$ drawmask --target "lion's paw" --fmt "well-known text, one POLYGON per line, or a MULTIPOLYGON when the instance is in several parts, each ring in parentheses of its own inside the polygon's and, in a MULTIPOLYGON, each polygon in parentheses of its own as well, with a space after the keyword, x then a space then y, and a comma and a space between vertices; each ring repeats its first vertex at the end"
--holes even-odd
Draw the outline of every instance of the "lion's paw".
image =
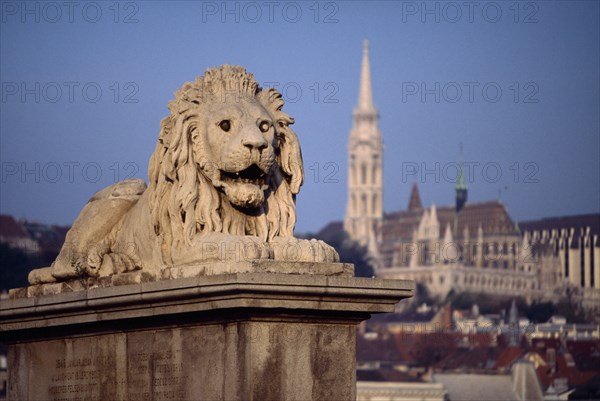
POLYGON ((93 277, 105 277, 121 273, 131 272, 142 268, 140 263, 129 255, 122 253, 114 253, 110 252, 101 256, 101 262, 99 266, 89 264, 85 270, 88 276, 93 277))
POLYGON ((311 239, 298 239, 294 237, 276 237, 270 243, 273 250, 273 257, 275 260, 308 262, 339 262, 339 255, 335 249, 321 240, 311 239))

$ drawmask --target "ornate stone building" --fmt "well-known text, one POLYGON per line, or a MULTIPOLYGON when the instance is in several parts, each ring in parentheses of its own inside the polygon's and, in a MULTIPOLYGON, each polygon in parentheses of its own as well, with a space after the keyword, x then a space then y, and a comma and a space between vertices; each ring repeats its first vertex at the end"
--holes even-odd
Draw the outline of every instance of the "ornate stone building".
POLYGON ((535 271, 540 279, 540 287, 545 288, 553 288, 555 292, 564 292, 569 289, 576 289, 572 295, 581 299, 586 309, 595 308, 600 308, 600 215, 596 214, 547 218, 534 221, 521 222, 519 226, 523 234, 523 240, 524 258, 523 269, 529 271, 535 271))
POLYGON ((412 279, 424 285, 431 294, 444 298, 450 291, 482 293, 513 296, 522 296, 531 301, 556 301, 567 298, 582 303, 585 309, 600 312, 600 246, 598 239, 600 232, 600 215, 596 214, 561 217, 515 223, 503 204, 498 201, 467 203, 458 215, 454 206, 448 206, 423 208, 419 200, 418 189, 414 183, 407 210, 383 214, 382 240, 379 244, 380 263, 377 272, 378 277, 412 279), (458 229, 451 230, 454 223, 458 229))
POLYGON ((508 295, 523 295, 531 299, 537 298, 540 286, 535 272, 523 270, 520 258, 521 236, 518 226, 511 218, 503 204, 498 201, 468 203, 457 213, 455 205, 424 208, 420 205, 417 185, 413 184, 408 210, 384 214, 382 240, 380 244, 381 266, 377 271, 378 276, 393 278, 411 278, 424 285, 432 295, 444 297, 451 291, 460 292, 466 291, 508 295))
MULTIPOLYGON (((368 248, 375 261, 377 275, 381 277, 413 279, 425 286, 431 294, 445 297, 450 291, 461 292, 465 291, 525 297, 530 300, 556 300, 573 292, 588 306, 600 305, 600 245, 597 238, 600 233, 600 214, 547 219, 517 224, 500 201, 467 203, 467 189, 462 172, 462 148, 460 173, 456 188, 456 205, 423 207, 416 182, 414 183, 406 210, 384 213, 382 205, 383 179, 382 162, 383 156, 382 135, 378 128, 378 112, 373 104, 368 45, 365 40, 363 54, 358 104, 353 113, 353 127, 349 136, 348 204, 343 227, 350 237, 368 248)), ((342 229, 341 223, 335 221, 320 231, 324 237, 342 229)))
POLYGON ((344 228, 352 238, 368 248, 369 252, 377 259, 379 259, 379 249, 378 245, 381 241, 381 232, 383 212, 382 183, 382 167, 383 147, 382 136, 378 127, 379 115, 373 103, 369 58, 368 42, 365 40, 364 44, 358 104, 353 113, 353 126, 350 132, 348 147, 349 158, 348 187, 349 191, 347 209, 344 224, 344 228))

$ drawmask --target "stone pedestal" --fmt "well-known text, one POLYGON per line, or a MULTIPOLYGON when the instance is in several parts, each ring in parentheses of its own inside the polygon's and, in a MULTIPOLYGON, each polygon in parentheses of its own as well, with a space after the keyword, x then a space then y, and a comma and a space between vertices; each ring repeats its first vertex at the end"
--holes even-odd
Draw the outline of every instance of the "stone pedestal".
POLYGON ((352 266, 340 264, 288 264, 281 269, 295 274, 265 273, 275 266, 272 262, 251 264, 228 270, 248 272, 175 278, 146 283, 142 274, 112 278, 110 286, 102 287, 101 281, 81 281, 67 286, 79 290, 68 292, 64 283, 41 286, 13 292, 11 299, 0 304, 0 341, 9 342, 9 400, 83 401, 188 400, 354 400, 356 396, 355 357, 355 326, 373 313, 392 312, 397 301, 412 295, 413 283, 409 281, 372 279, 350 277, 352 266))

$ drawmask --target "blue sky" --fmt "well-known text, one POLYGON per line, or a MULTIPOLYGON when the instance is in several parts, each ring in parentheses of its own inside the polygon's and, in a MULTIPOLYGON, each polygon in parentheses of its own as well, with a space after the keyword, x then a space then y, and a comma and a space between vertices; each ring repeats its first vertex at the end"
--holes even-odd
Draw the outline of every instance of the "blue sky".
POLYGON ((470 202, 501 199, 516 220, 600 211, 600 162, 599 3, 595 1, 397 2, 193 2, 140 1, 136 2, 0 2, 0 80, 2 84, 0 122, 1 193, 0 212, 50 223, 71 224, 87 200, 98 190, 118 180, 132 176, 147 179, 147 166, 168 101, 175 90, 210 67, 226 63, 243 65, 263 84, 277 85, 287 100, 285 108, 296 120, 295 129, 303 146, 306 180, 298 199, 298 231, 316 231, 331 220, 343 218, 346 205, 346 143, 357 98, 363 38, 369 38, 374 99, 381 115, 380 128, 384 137, 384 210, 405 209, 412 181, 418 182, 424 204, 452 204, 459 144, 463 142, 465 160, 471 167, 467 175, 470 202))

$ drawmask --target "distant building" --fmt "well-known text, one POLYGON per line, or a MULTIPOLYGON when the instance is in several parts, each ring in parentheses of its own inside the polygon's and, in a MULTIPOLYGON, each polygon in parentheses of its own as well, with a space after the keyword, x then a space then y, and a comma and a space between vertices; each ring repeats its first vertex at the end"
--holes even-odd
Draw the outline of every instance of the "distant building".
POLYGON ((7 215, 0 215, 0 242, 5 244, 12 248, 19 249, 28 253, 37 253, 39 250, 39 244, 31 238, 25 227, 11 216, 7 215))
POLYGON ((24 221, 22 224, 32 239, 37 242, 42 260, 51 263, 57 256, 65 241, 66 234, 70 228, 69 226, 63 226, 51 225, 28 221, 24 221))
POLYGON ((526 361, 522 361, 513 365, 510 374, 454 373, 437 373, 432 376, 435 383, 441 383, 448 394, 450 400, 462 400, 495 401, 499 400, 524 401, 542 401, 544 397, 534 366, 526 361))
POLYGON ((424 400, 431 401, 447 401, 447 392, 442 383, 414 382, 392 381, 361 381, 357 381, 357 401, 420 401, 424 400))
POLYGON ((384 214, 382 229, 382 240, 379 244, 379 255, 381 259, 377 273, 378 277, 412 279, 425 286, 430 294, 445 297, 450 291, 481 293, 524 297, 530 301, 556 301, 570 297, 581 303, 586 310, 595 310, 600 317, 600 246, 598 239, 600 232, 600 215, 596 214, 563 217, 516 223, 511 218, 503 204, 497 201, 468 204, 457 214, 452 206, 422 208, 419 203, 418 187, 414 184, 407 210, 384 214), (463 234, 454 235, 455 231, 463 234))
POLYGON ((466 204, 457 215, 455 206, 430 207, 426 210, 420 205, 417 185, 413 184, 408 210, 384 214, 382 240, 380 244, 381 266, 376 273, 379 277, 412 279, 424 285, 431 294, 445 297, 450 291, 461 292, 465 291, 504 295, 516 295, 536 298, 540 290, 539 280, 535 272, 525 270, 520 260, 521 255, 519 251, 522 240, 518 226, 511 218, 503 204, 498 201, 494 201, 466 204))
POLYGON ((377 276, 385 278, 412 279, 423 285, 431 295, 443 298, 451 292, 469 292, 524 297, 529 301, 538 300, 553 301, 568 298, 580 301, 587 310, 597 310, 600 318, 600 214, 554 218, 518 223, 514 221, 501 201, 467 203, 468 191, 464 178, 461 147, 461 158, 454 205, 423 207, 417 184, 413 184, 407 209, 384 214, 382 206, 383 180, 383 139, 378 127, 379 115, 373 103, 368 46, 364 43, 358 104, 353 113, 353 124, 348 141, 348 201, 344 222, 332 222, 319 233, 324 238, 344 229, 352 239, 367 247, 371 255, 377 276))
POLYGON ((533 221, 520 222, 519 226, 523 234, 523 246, 525 254, 523 269, 535 271, 540 278, 542 288, 549 290, 561 290, 565 287, 578 288, 579 292, 572 295, 581 299, 586 309, 595 308, 600 308, 600 214, 583 215, 549 218, 533 221))
POLYGON ((599 387, 594 387, 600 374, 600 325, 566 323, 566 319, 555 315, 546 323, 532 323, 520 317, 514 302, 507 316, 480 314, 477 306, 467 310, 453 310, 447 305, 437 311, 422 306, 412 311, 373 317, 367 321, 363 330, 357 337, 357 371, 359 399, 384 400, 411 400, 425 394, 426 384, 442 384, 448 399, 490 400, 522 400, 541 399, 542 394, 545 400, 566 400, 573 391, 588 395, 577 399, 597 399, 599 387), (379 381, 394 382, 387 385, 377 385, 379 381))
POLYGON ((518 263, 518 249, 521 239, 518 226, 514 223, 503 204, 498 201, 494 201, 466 204, 456 219, 455 206, 437 207, 433 205, 426 209, 421 206, 416 182, 412 187, 408 210, 386 213, 384 217, 382 239, 380 245, 383 268, 424 266, 444 264, 462 264, 485 268, 498 268, 506 270, 516 270, 518 263))
POLYGON ((363 55, 358 104, 353 113, 353 126, 350 133, 348 147, 349 158, 348 187, 348 202, 344 224, 344 229, 357 241, 362 245, 367 247, 370 253, 378 260, 378 245, 381 241, 381 230, 383 210, 383 199, 382 192, 383 182, 382 178, 383 170, 383 147, 382 136, 378 127, 378 113, 373 103, 370 72, 368 43, 365 39, 363 46, 363 55))

